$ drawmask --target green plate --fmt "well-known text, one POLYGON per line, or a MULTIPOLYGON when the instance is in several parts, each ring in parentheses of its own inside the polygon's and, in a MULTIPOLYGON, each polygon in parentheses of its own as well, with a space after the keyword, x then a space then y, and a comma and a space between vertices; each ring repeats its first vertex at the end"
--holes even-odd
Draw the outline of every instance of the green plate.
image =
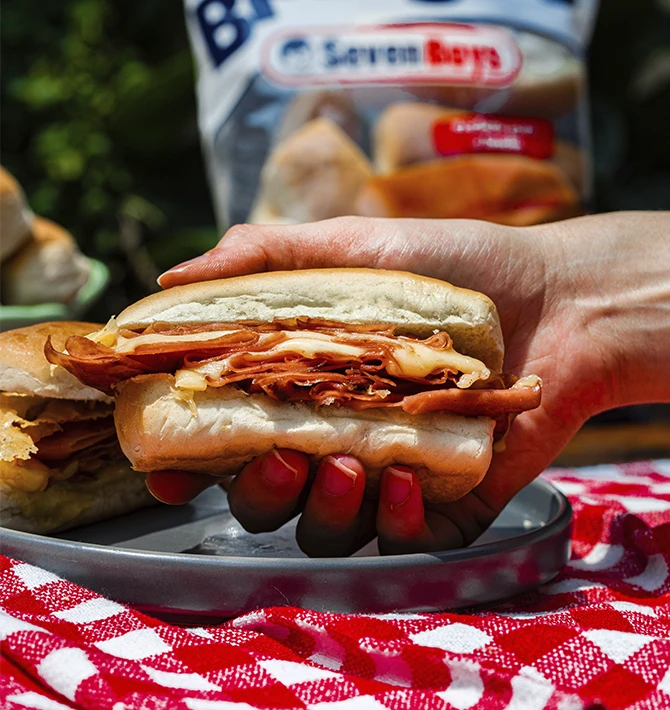
POLYGON ((88 281, 79 291, 74 301, 70 304, 50 303, 38 304, 30 306, 14 306, 0 305, 0 330, 3 331, 44 322, 56 320, 80 320, 88 309, 92 307, 105 290, 109 282, 110 275, 107 266, 103 263, 94 259, 90 259, 90 272, 88 281))

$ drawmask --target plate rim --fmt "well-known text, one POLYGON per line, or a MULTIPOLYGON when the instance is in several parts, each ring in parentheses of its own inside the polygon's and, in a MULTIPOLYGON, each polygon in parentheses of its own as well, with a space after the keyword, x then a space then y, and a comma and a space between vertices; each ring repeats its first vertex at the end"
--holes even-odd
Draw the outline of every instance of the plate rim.
POLYGON ((394 568, 412 566, 416 564, 444 564, 509 552, 532 545, 559 534, 571 525, 573 517, 572 507, 566 495, 548 480, 537 477, 527 487, 538 486, 558 501, 558 510, 543 526, 506 539, 494 541, 475 546, 442 551, 373 556, 320 558, 278 557, 253 557, 214 555, 203 555, 185 552, 166 552, 142 550, 58 538, 0 527, 0 553, 5 543, 12 543, 23 548, 35 538, 46 541, 47 546, 65 551, 74 549, 110 559, 118 563, 120 559, 144 560, 149 564, 161 562, 170 564, 184 562, 195 566, 231 568, 242 567, 246 569, 252 567, 260 571, 279 567, 288 572, 328 571, 353 567, 394 568))

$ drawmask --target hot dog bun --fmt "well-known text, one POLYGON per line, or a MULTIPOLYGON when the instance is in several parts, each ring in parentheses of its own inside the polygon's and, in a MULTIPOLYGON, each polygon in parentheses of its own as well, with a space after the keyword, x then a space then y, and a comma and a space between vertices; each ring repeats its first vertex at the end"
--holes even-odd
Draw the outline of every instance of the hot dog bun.
POLYGON ((395 462, 415 467, 421 484, 424 499, 430 503, 459 499, 480 481, 488 468, 492 453, 493 420, 485 417, 466 417, 442 414, 414 416, 395 410, 370 410, 358 413, 345 407, 312 407, 305 404, 277 402, 264 395, 248 395, 233 387, 211 388, 187 398, 174 387, 172 375, 146 375, 129 380, 119 385, 115 420, 122 449, 136 469, 143 471, 180 470, 219 475, 234 475, 250 460, 276 447, 300 450, 316 460, 330 454, 347 453, 357 457, 366 468, 368 493, 377 494, 382 468, 395 462))
POLYGON ((551 163, 519 155, 493 154, 469 154, 427 162, 400 169, 390 174, 373 178, 360 193, 357 203, 357 214, 368 217, 427 218, 435 219, 474 218, 512 226, 526 226, 575 216, 581 213, 577 192, 561 172, 551 163))

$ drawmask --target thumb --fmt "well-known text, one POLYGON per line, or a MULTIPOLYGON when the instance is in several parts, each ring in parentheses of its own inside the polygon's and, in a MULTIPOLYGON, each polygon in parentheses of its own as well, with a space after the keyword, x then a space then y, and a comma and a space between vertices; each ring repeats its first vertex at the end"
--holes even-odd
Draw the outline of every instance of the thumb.
POLYGON ((391 241, 397 237, 398 227, 384 226, 385 220, 345 217, 318 222, 294 225, 237 225, 230 228, 215 247, 201 256, 174 267, 160 276, 158 282, 164 288, 194 282, 267 271, 328 267, 332 266, 353 267, 359 266, 381 267, 382 252, 392 248, 391 241))
MULTIPOLYGON (((505 264, 519 260, 510 256, 512 251, 521 251, 521 232, 512 228, 474 220, 410 220, 352 217, 342 217, 318 222, 295 225, 237 225, 228 230, 217 246, 205 254, 171 269, 158 279, 163 288, 194 282, 267 271, 337 267, 361 267, 403 270, 441 279, 482 291, 491 286, 490 273, 503 273, 505 264)), ((503 283, 502 293, 507 290, 503 283)))

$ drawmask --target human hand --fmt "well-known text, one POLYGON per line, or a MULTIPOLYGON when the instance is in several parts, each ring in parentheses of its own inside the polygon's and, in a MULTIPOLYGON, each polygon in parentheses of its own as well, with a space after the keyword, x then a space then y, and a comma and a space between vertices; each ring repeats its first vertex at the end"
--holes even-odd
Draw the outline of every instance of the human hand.
MULTIPOLYGON (((629 337, 636 318, 612 305, 639 291, 638 271, 645 273, 649 308, 664 295, 658 258, 644 259, 645 250, 629 238, 633 228, 639 233, 639 215, 606 215, 523 229, 504 227, 476 221, 376 220, 345 218, 289 227, 238 226, 229 231, 214 250, 163 275, 160 283, 164 286, 267 270, 345 266, 363 266, 411 271, 487 293, 498 306, 506 345, 505 371, 518 375, 537 373, 545 383, 542 407, 518 417, 509 434, 505 451, 496 453, 485 479, 459 502, 424 508, 417 479, 406 466, 384 471, 379 504, 363 498, 365 471, 352 456, 329 457, 321 462, 314 481, 308 480, 308 459, 298 452, 272 452, 248 464, 229 486, 230 509, 249 531, 273 530, 301 511, 297 540, 309 555, 348 554, 378 532, 382 552, 442 549, 468 544, 481 534, 516 492, 538 475, 552 460, 588 417, 607 408, 658 397, 658 383, 630 383, 632 355, 629 337), (340 474, 336 490, 348 489, 335 495, 327 489, 340 474)), ((148 475, 148 486, 160 499, 183 503, 213 480, 208 477, 194 477, 176 472, 170 475, 186 490, 179 492, 162 473, 148 475)), ((667 226, 667 216, 645 216, 646 237, 653 241, 667 226)), ((652 337, 644 356, 652 368, 662 349, 652 337)))

